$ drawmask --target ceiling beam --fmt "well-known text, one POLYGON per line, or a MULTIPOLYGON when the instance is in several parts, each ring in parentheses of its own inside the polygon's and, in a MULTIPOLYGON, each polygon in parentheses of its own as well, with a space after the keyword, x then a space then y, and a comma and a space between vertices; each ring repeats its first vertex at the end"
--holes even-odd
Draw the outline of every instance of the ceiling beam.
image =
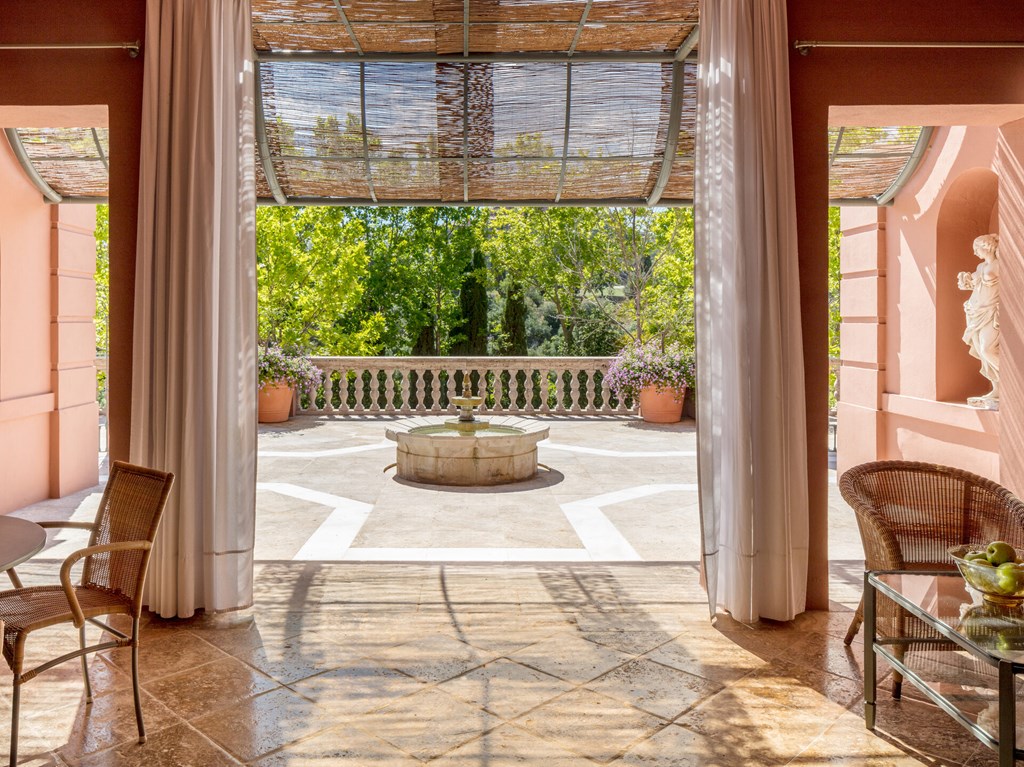
POLYGON ((587 0, 586 4, 582 12, 572 41, 568 51, 570 58, 574 54, 580 38, 585 27, 585 25, 593 4, 593 0, 587 0))
POLYGON ((373 203, 377 201, 372 175, 372 169, 369 156, 368 133, 366 111, 365 64, 361 62, 359 67, 360 83, 360 116, 362 139, 364 153, 365 171, 369 192, 373 203))
POLYGON ((699 25, 696 25, 676 52, 673 61, 669 120, 661 169, 657 180, 647 201, 648 206, 658 205, 670 178, 678 144, 684 86, 685 62, 692 53, 699 40, 699 25))
POLYGON ((347 31, 357 54, 361 55, 363 52, 361 46, 352 26, 352 25, 349 21, 339 0, 334 0, 334 4, 340 19, 347 31))
POLYGON ((463 202, 468 201, 469 197, 469 141, 468 137, 469 125, 469 64, 462 65, 463 75, 463 110, 462 133, 462 163, 463 185, 463 202))
MULTIPOLYGON (((655 155, 581 155, 570 158, 570 162, 599 163, 615 161, 653 162, 662 160, 662 154, 655 155)), ((492 163, 496 164, 520 162, 561 162, 561 158, 553 155, 525 155, 521 156, 503 156, 469 157, 469 163, 492 163)), ((407 157, 395 156, 371 156, 372 163, 402 163, 411 162, 426 163, 461 162, 462 157, 414 156, 407 157)), ((360 155, 296 155, 278 156, 274 158, 286 162, 300 161, 364 162, 366 157, 360 155)))
POLYGON ((256 138, 259 148, 261 161, 267 182, 274 199, 280 205, 286 205, 288 200, 280 185, 274 168, 267 136, 264 111, 262 81, 259 61, 254 59, 255 105, 255 128, 256 138))
POLYGON ((109 174, 109 162, 105 152, 104 151, 96 128, 90 128, 94 144, 100 159, 105 167, 109 174))
POLYGON ((559 181, 555 198, 555 202, 559 201, 563 192, 568 160, 568 150, 570 138, 571 111, 572 73, 572 63, 566 63, 566 84, 563 150, 559 181))
POLYGON ((255 58, 262 62, 351 62, 360 61, 371 63, 565 63, 571 59, 573 63, 674 63, 677 56, 671 52, 593 52, 575 53, 570 57, 567 52, 524 52, 452 54, 416 53, 370 53, 360 54, 332 51, 254 51, 255 58))
MULTIPOLYGON (((556 203, 551 199, 502 200, 488 199, 474 199, 467 202, 458 200, 444 201, 433 199, 402 199, 374 200, 358 198, 289 197, 287 204, 291 206, 364 206, 395 207, 506 207, 647 207, 647 200, 643 198, 612 198, 604 199, 594 198, 563 200, 556 203)), ((692 207, 692 200, 670 200, 660 203, 664 207, 692 207)), ((261 205, 274 205, 275 201, 270 198, 260 198, 257 202, 261 205)))

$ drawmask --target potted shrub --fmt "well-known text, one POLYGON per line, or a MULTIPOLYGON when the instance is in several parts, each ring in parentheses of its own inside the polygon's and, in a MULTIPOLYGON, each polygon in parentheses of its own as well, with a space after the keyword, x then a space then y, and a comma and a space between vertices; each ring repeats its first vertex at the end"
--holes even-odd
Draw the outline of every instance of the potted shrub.
POLYGON ((654 342, 642 345, 637 344, 624 348, 611 363, 605 378, 611 390, 621 399, 628 397, 639 400, 641 416, 647 421, 658 423, 671 423, 680 421, 686 389, 692 387, 695 367, 692 352, 685 350, 678 344, 663 345, 654 342))
POLYGON ((307 356, 290 354, 275 346, 260 346, 258 353, 258 421, 266 423, 285 422, 290 416, 296 388, 305 389, 318 384, 321 379, 321 371, 315 367, 307 356))

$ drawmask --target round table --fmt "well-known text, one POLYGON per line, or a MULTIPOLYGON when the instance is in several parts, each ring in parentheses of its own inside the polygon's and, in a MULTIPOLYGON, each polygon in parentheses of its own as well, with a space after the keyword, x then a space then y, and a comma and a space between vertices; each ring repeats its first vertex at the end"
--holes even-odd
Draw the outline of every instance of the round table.
POLYGON ((0 515, 0 571, 7 571, 13 585, 17 588, 22 588, 22 584, 13 568, 29 559, 42 550, 46 542, 46 531, 36 523, 23 519, 0 515))

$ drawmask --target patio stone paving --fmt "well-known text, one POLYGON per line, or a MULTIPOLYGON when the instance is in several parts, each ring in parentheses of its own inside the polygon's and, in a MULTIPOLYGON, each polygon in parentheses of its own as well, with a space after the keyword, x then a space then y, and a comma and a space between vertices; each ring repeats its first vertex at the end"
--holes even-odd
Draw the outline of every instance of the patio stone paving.
MULTIPOLYGON (((343 766, 540 767, 733 767, 737 765, 994 766, 995 756, 909 688, 898 703, 881 688, 877 732, 867 732, 860 716, 862 643, 846 648, 841 641, 860 590, 859 542, 850 519, 833 523, 832 612, 805 613, 790 623, 740 624, 723 615, 710 623, 696 564, 694 474, 692 426, 646 429, 627 421, 556 421, 540 459, 555 471, 514 490, 463 493, 401 485, 384 469, 394 450, 378 446, 381 423, 358 418, 261 429, 260 483, 279 487, 261 490, 254 609, 182 620, 145 619, 141 668, 150 741, 136 744, 124 651, 107 652, 91 660, 97 700, 86 707, 78 666, 67 663, 26 684, 22 700, 23 764, 68 767, 199 767, 246 764, 274 767, 343 766), (474 561, 430 561, 455 551, 474 561), (517 516, 530 530, 509 523, 517 516)), ((81 542, 62 530, 45 553, 19 569, 27 583, 53 582, 58 561, 81 542)), ((90 518, 96 493, 83 493, 18 512, 30 518, 90 518)), ((28 645, 31 657, 46 657, 77 643, 76 633, 62 628, 39 632, 28 645)), ((10 719, 10 694, 0 692, 0 723, 10 719)), ((0 765, 8 747, 6 726, 0 728, 0 765)))

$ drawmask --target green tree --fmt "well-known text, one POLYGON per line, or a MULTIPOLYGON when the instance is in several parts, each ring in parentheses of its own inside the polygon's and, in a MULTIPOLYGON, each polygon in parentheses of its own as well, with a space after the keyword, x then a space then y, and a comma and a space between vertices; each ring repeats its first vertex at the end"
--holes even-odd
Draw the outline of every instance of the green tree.
POLYGON ((509 280, 505 292, 505 301, 499 333, 498 353, 502 355, 519 356, 524 356, 528 354, 527 324, 527 310, 526 301, 521 285, 509 280))
MULTIPOLYGON (((840 218, 840 207, 831 206, 828 212, 828 303, 829 307, 828 350, 830 360, 838 359, 840 354, 840 282, 841 278, 840 263, 840 245, 841 241, 840 218)), ((836 371, 830 364, 829 377, 829 406, 831 410, 836 407, 836 371)))
POLYGON ((96 331, 96 356, 105 357, 109 352, 109 206, 105 204, 96 205, 96 223, 95 227, 96 255, 95 275, 96 303, 94 319, 96 331))
POLYGON ((261 207, 257 213, 258 331, 260 341, 313 354, 336 355, 375 354, 384 320, 383 315, 358 312, 362 288, 359 280, 366 266, 364 230, 360 221, 347 217, 341 208, 321 207, 261 207))
POLYGON ((574 331, 583 301, 586 283, 593 280, 602 267, 599 256, 603 250, 597 242, 600 236, 599 208, 503 208, 496 211, 492 220, 492 235, 486 243, 494 268, 514 282, 536 289, 555 305, 560 324, 563 349, 575 349, 574 331))
POLYGON ((478 248, 473 251, 473 256, 461 284, 459 298, 459 304, 461 320, 456 329, 452 353, 458 355, 477 356, 486 355, 488 348, 488 316, 489 304, 487 292, 487 266, 482 250, 478 248))

